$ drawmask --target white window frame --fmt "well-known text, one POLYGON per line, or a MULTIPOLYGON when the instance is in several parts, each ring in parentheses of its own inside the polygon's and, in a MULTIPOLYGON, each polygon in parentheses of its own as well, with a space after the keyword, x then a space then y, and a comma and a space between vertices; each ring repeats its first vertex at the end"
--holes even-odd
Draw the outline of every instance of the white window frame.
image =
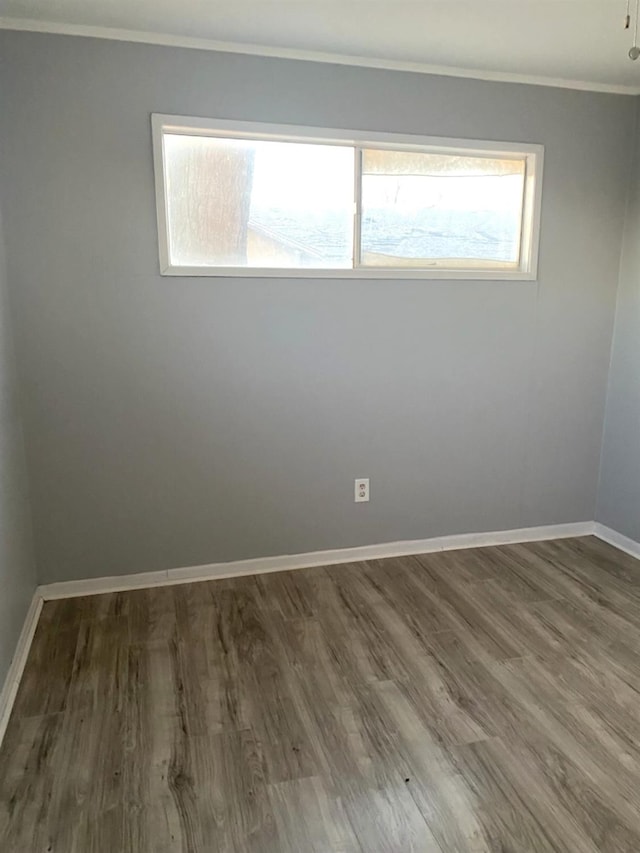
MULTIPOLYGON (((541 210, 544 146, 539 144, 499 142, 321 128, 152 114, 152 133, 159 246, 160 273, 166 276, 182 276, 280 278, 405 279, 509 280, 532 281, 537 280, 541 210), (520 262, 516 268, 447 267, 436 260, 421 268, 381 267, 326 268, 320 269, 263 267, 181 266, 171 264, 165 181, 163 140, 164 133, 333 145, 356 147, 356 165, 360 159, 360 149, 367 148, 422 152, 468 156, 490 156, 502 159, 525 159, 525 182, 522 217, 520 262)), ((361 170, 356 166, 356 209, 354 215, 354 257, 359 257, 359 217, 361 170)))

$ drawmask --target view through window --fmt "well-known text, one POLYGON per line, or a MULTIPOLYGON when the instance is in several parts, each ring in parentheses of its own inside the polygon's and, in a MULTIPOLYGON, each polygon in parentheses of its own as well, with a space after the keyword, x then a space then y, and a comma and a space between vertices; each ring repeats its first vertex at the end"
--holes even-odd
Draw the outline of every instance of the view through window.
POLYGON ((529 150, 501 152, 453 149, 405 148, 309 139, 263 139, 196 130, 160 126, 161 163, 161 227, 166 228, 165 266, 181 271, 211 274, 240 270, 411 271, 437 270, 530 273, 533 255, 534 201, 537 154, 529 150))
POLYGON ((519 261, 525 166, 525 159, 500 159, 382 150, 363 150, 362 155, 362 210, 361 264, 377 266, 420 266, 431 261, 467 262, 517 265, 519 261))

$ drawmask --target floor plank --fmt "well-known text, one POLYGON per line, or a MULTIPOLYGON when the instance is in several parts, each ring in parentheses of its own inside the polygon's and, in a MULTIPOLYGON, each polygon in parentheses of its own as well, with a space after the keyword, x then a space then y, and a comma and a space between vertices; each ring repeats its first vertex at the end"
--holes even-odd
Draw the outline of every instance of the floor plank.
POLYGON ((638 853, 640 839, 640 563, 593 537, 572 539, 423 555, 49 602, 44 607, 0 755, 0 849, 18 853, 431 853, 638 853))

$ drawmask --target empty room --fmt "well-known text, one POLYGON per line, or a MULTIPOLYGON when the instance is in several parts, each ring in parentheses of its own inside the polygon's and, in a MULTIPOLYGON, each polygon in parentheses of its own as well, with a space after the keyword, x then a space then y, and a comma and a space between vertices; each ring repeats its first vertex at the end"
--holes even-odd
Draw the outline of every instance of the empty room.
POLYGON ((639 853, 640 840, 640 0, 136 0, 0 0, 0 852, 5 853, 639 853))

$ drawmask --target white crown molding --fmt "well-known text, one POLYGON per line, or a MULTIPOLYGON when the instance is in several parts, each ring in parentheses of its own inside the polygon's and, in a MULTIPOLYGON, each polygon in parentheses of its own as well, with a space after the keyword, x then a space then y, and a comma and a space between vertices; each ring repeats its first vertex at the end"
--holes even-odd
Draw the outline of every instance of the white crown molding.
POLYGON ((594 535, 624 552, 640 560, 640 543, 602 524, 594 522, 594 535))
POLYGON ((163 33, 7 17, 0 17, 0 29, 87 37, 182 48, 324 63, 472 79, 494 82, 503 82, 615 94, 640 95, 640 86, 603 83, 544 76, 464 68, 455 66, 434 65, 420 62, 337 54, 321 51, 222 41, 163 33))
POLYGON ((27 613, 11 664, 0 693, 0 747, 3 740, 19 687, 38 622, 43 603, 43 600, 36 589, 27 613))
POLYGON ((583 536, 594 533, 593 521, 509 530, 455 535, 419 540, 404 541, 291 555, 269 557, 172 569, 139 574, 61 582, 40 586, 37 591, 43 599, 47 600, 187 583, 345 563, 487 546, 583 536))

